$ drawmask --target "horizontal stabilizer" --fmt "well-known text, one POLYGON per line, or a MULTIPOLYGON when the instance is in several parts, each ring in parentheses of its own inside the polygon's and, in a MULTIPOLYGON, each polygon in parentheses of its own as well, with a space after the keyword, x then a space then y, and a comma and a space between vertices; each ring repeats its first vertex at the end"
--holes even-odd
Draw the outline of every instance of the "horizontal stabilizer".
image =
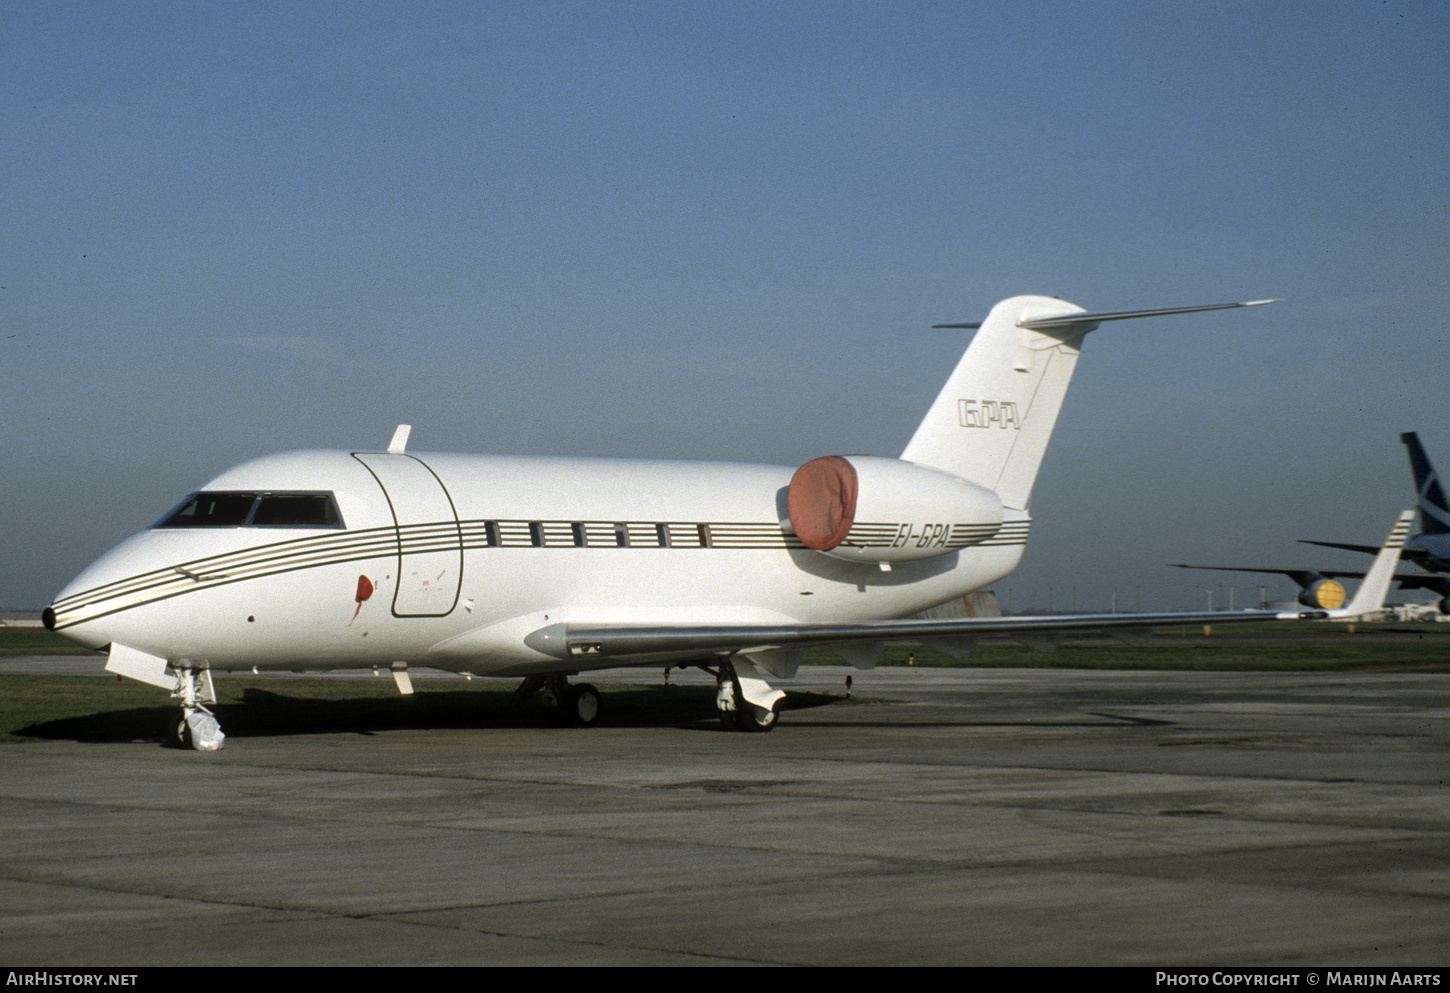
POLYGON ((1077 313, 1060 316, 1025 320, 1018 322, 1019 327, 1035 330, 1093 324, 1109 321, 1246 307, 1260 306, 1280 302, 1280 298, 1240 302, 1235 302, 1196 306, 1101 313, 1094 314, 1077 313))
MULTIPOLYGON (((1017 323, 1018 327, 1035 330, 1080 325, 1095 324, 1108 321, 1257 306, 1282 302, 1282 298, 1171 308, 1162 308, 1134 311, 1107 312, 1098 314, 1076 313, 1056 317, 1022 320, 1017 323)), ((933 325, 933 329, 980 329, 982 322, 970 322, 933 325)))

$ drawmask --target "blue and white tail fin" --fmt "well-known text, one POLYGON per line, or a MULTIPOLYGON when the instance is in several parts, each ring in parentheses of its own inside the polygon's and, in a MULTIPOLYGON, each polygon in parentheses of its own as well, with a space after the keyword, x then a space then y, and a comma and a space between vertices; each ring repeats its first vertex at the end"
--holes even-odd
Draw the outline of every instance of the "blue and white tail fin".
POLYGON ((997 493, 1004 507, 1024 510, 1079 356, 1082 337, 1105 321, 1257 305, 1275 301, 1268 300, 1139 311, 1088 314, 1080 307, 1052 297, 1017 296, 998 303, 981 324, 942 325, 938 327, 980 328, 901 456, 902 460, 949 472, 997 493))
POLYGON ((1450 533, 1450 505, 1438 477, 1415 431, 1400 434, 1400 439, 1407 449, 1416 487, 1421 533, 1426 535, 1445 534, 1450 533))

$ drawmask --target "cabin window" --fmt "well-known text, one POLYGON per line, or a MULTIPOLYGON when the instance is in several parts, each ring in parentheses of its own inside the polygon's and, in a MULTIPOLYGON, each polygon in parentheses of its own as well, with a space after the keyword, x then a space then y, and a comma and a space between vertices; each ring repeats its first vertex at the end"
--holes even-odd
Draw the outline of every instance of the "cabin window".
POLYGON ((216 492, 203 491, 191 495, 153 526, 159 528, 286 527, 343 528, 344 524, 332 493, 216 492))
POLYGON ((650 547, 659 545, 659 535, 655 525, 641 522, 624 522, 625 547, 650 547))
POLYGON ((582 541, 576 539, 576 544, 592 547, 609 547, 617 544, 617 535, 613 524, 602 522, 584 522, 575 526, 582 534, 582 541))

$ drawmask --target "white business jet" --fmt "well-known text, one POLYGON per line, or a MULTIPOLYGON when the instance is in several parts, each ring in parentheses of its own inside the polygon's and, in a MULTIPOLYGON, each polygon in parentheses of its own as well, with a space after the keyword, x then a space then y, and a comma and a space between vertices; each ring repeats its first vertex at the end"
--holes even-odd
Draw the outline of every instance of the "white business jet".
POLYGON ((925 620, 902 619, 1000 580, 1019 563, 1029 528, 1028 498, 1086 333, 1105 321, 1257 305, 1271 300, 1096 315, 1050 296, 1018 296, 996 305, 978 328, 972 342, 900 458, 832 454, 793 468, 761 465, 409 453, 404 425, 384 451, 300 451, 259 458, 226 471, 86 569, 44 611, 45 626, 108 656, 107 670, 172 691, 182 706, 170 733, 183 747, 218 748, 222 737, 210 712, 213 670, 323 670, 362 667, 391 670, 401 693, 411 692, 408 667, 428 667, 473 676, 523 677, 522 694, 538 693, 563 721, 589 724, 599 713, 598 692, 567 677, 591 670, 636 665, 697 666, 716 676, 722 723, 735 731, 773 728, 783 694, 766 680, 794 676, 803 646, 828 645, 861 669, 873 666, 885 641, 939 644, 959 651, 986 634, 1050 640, 1065 631, 1330 616, 1347 611, 1144 614, 925 620))

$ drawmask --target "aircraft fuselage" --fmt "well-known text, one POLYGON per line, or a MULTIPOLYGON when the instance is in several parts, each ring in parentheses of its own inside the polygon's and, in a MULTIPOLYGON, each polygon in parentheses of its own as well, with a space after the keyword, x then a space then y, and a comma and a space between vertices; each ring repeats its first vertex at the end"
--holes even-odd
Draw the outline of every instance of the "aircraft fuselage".
POLYGON ((559 658, 528 646, 529 633, 559 622, 624 623, 646 616, 668 624, 772 624, 898 618, 993 582, 1011 571, 1021 557, 1028 523, 1025 512, 982 512, 978 521, 909 519, 858 523, 843 547, 876 541, 883 549, 865 562, 844 561, 805 547, 791 529, 785 501, 793 469, 763 465, 307 450, 260 458, 230 469, 198 490, 202 497, 103 556, 61 592, 46 617, 57 631, 98 650, 115 643, 197 669, 324 669, 402 663, 486 675, 516 675, 559 670, 559 658), (305 516, 327 497, 336 511, 305 516), (930 556, 890 561, 892 549, 930 556))

